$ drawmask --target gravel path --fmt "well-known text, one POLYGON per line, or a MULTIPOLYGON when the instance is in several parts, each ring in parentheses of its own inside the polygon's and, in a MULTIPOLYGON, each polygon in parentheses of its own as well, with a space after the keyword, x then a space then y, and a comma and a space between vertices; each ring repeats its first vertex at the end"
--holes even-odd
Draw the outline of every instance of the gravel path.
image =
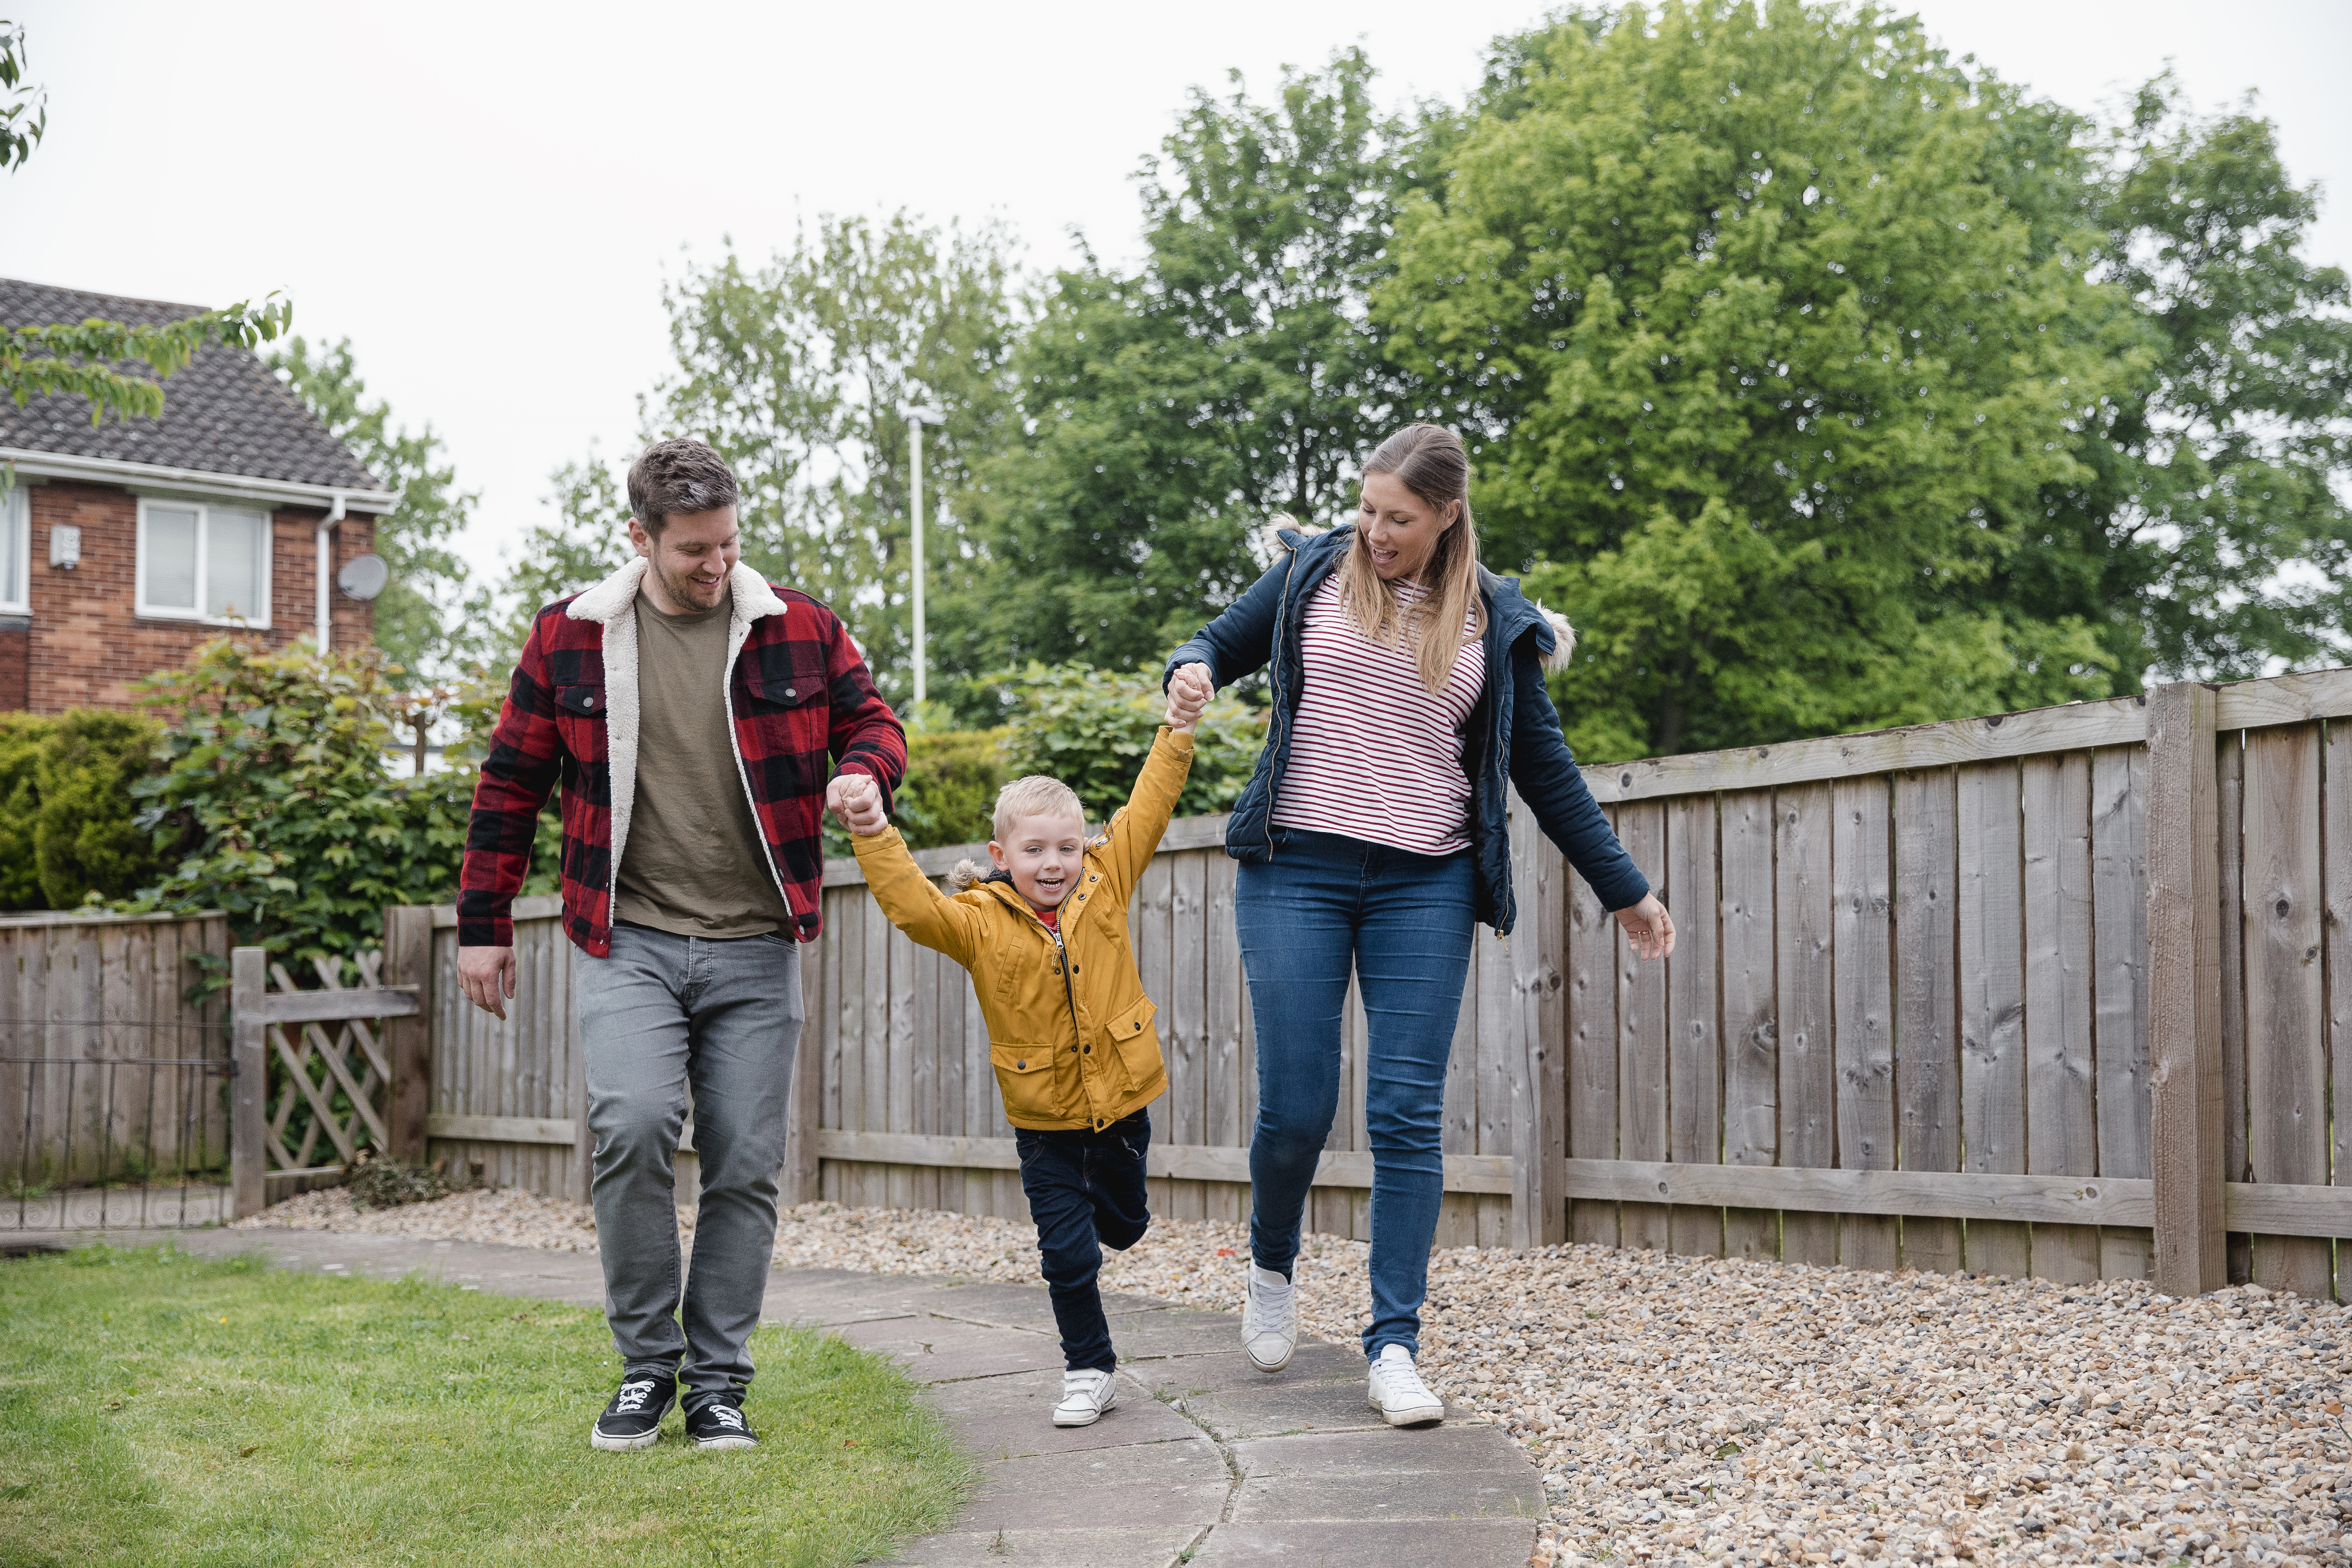
MULTIPOLYGON (((2249 1287, 2179 1302, 2130 1281, 2084 1285, 1856 1271, 1567 1247, 1526 1253, 1464 1248, 1433 1256, 1422 1366, 1431 1384, 1507 1426, 1535 1458, 1551 1498, 1538 1562, 2073 1563, 2352 1562, 2352 1437, 2342 1404, 2352 1361, 2352 1312, 2249 1287)), ((1003 1219, 812 1205, 785 1212, 775 1252, 780 1264, 1034 1281, 1034 1231, 1003 1219)), ((513 1193, 468 1193, 438 1203, 361 1215, 336 1189, 300 1195, 240 1225, 380 1232, 587 1250, 595 1245, 586 1209, 513 1193)), ((1216 1222, 1161 1221, 1138 1247, 1106 1260, 1104 1285, 1222 1310, 1238 1307, 1244 1228, 1216 1222)), ((1368 1304, 1364 1244, 1312 1237, 1301 1279, 1307 1328, 1342 1341, 1360 1331, 1368 1304)))

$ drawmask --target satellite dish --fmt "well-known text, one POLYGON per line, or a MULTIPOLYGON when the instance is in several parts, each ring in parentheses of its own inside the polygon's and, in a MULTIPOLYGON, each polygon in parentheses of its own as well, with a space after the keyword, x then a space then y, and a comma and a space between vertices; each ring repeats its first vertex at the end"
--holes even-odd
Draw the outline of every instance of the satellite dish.
POLYGON ((364 601, 372 600, 380 595, 387 584, 389 576, 388 567, 380 556, 371 553, 358 556, 345 563, 338 574, 337 581, 342 592, 351 598, 364 601))

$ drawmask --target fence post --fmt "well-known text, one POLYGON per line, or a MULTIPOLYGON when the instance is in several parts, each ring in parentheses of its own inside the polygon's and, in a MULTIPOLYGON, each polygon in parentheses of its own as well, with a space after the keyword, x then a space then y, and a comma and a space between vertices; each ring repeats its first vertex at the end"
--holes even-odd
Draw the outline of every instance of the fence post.
POLYGON ((235 1218, 256 1214, 265 1206, 267 1059, 263 998, 267 989, 267 949, 242 945, 232 950, 233 1067, 230 1141, 231 1168, 231 1205, 235 1218))
POLYGON ((2220 981, 2220 837, 2216 764, 2216 699, 2212 689, 2200 682, 2158 686, 2148 693, 2147 845, 2147 952, 2156 1287, 2166 1295, 2189 1298, 2227 1285, 2223 1200, 2223 1114, 2220 981))
POLYGON ((1510 1244, 1520 1250, 1564 1243, 1569 1239, 1565 1189, 1566 1118, 1564 967, 1566 862, 1543 835, 1514 790, 1509 796, 1513 877, 1518 915, 1510 941, 1522 1041, 1513 1083, 1514 1173, 1510 1244))
POLYGON ((396 906, 384 910, 383 960, 379 973, 385 986, 415 986, 421 1010, 415 1015, 384 1021, 386 1058, 391 1079, 386 1097, 386 1125, 392 1158, 421 1165, 426 1153, 426 1120, 429 1109, 430 1031, 432 1016, 431 909, 418 906, 396 906))

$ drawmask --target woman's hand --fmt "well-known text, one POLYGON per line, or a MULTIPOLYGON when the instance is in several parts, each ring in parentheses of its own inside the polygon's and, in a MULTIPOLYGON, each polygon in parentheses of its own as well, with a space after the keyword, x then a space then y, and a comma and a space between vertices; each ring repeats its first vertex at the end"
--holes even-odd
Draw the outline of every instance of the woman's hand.
POLYGON ((1643 960, 1661 959, 1670 955, 1675 948, 1675 931, 1670 914, 1654 891, 1635 905, 1615 911, 1615 917, 1627 934, 1636 955, 1643 960))

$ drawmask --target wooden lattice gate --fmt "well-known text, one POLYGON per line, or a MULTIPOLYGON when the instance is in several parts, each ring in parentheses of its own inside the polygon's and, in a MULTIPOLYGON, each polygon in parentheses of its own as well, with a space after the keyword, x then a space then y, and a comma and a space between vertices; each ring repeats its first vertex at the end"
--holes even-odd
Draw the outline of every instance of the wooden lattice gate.
POLYGON ((346 987, 336 963, 321 960, 313 965, 321 988, 299 990, 288 970, 257 947, 239 947, 232 952, 235 1081, 231 1143, 234 1207, 240 1216, 310 1183, 334 1181, 365 1152, 403 1152, 393 1135, 398 1087, 389 1033, 378 1021, 415 1016, 422 1010, 416 986, 382 984, 383 952, 362 953, 354 961, 364 984, 346 987))

